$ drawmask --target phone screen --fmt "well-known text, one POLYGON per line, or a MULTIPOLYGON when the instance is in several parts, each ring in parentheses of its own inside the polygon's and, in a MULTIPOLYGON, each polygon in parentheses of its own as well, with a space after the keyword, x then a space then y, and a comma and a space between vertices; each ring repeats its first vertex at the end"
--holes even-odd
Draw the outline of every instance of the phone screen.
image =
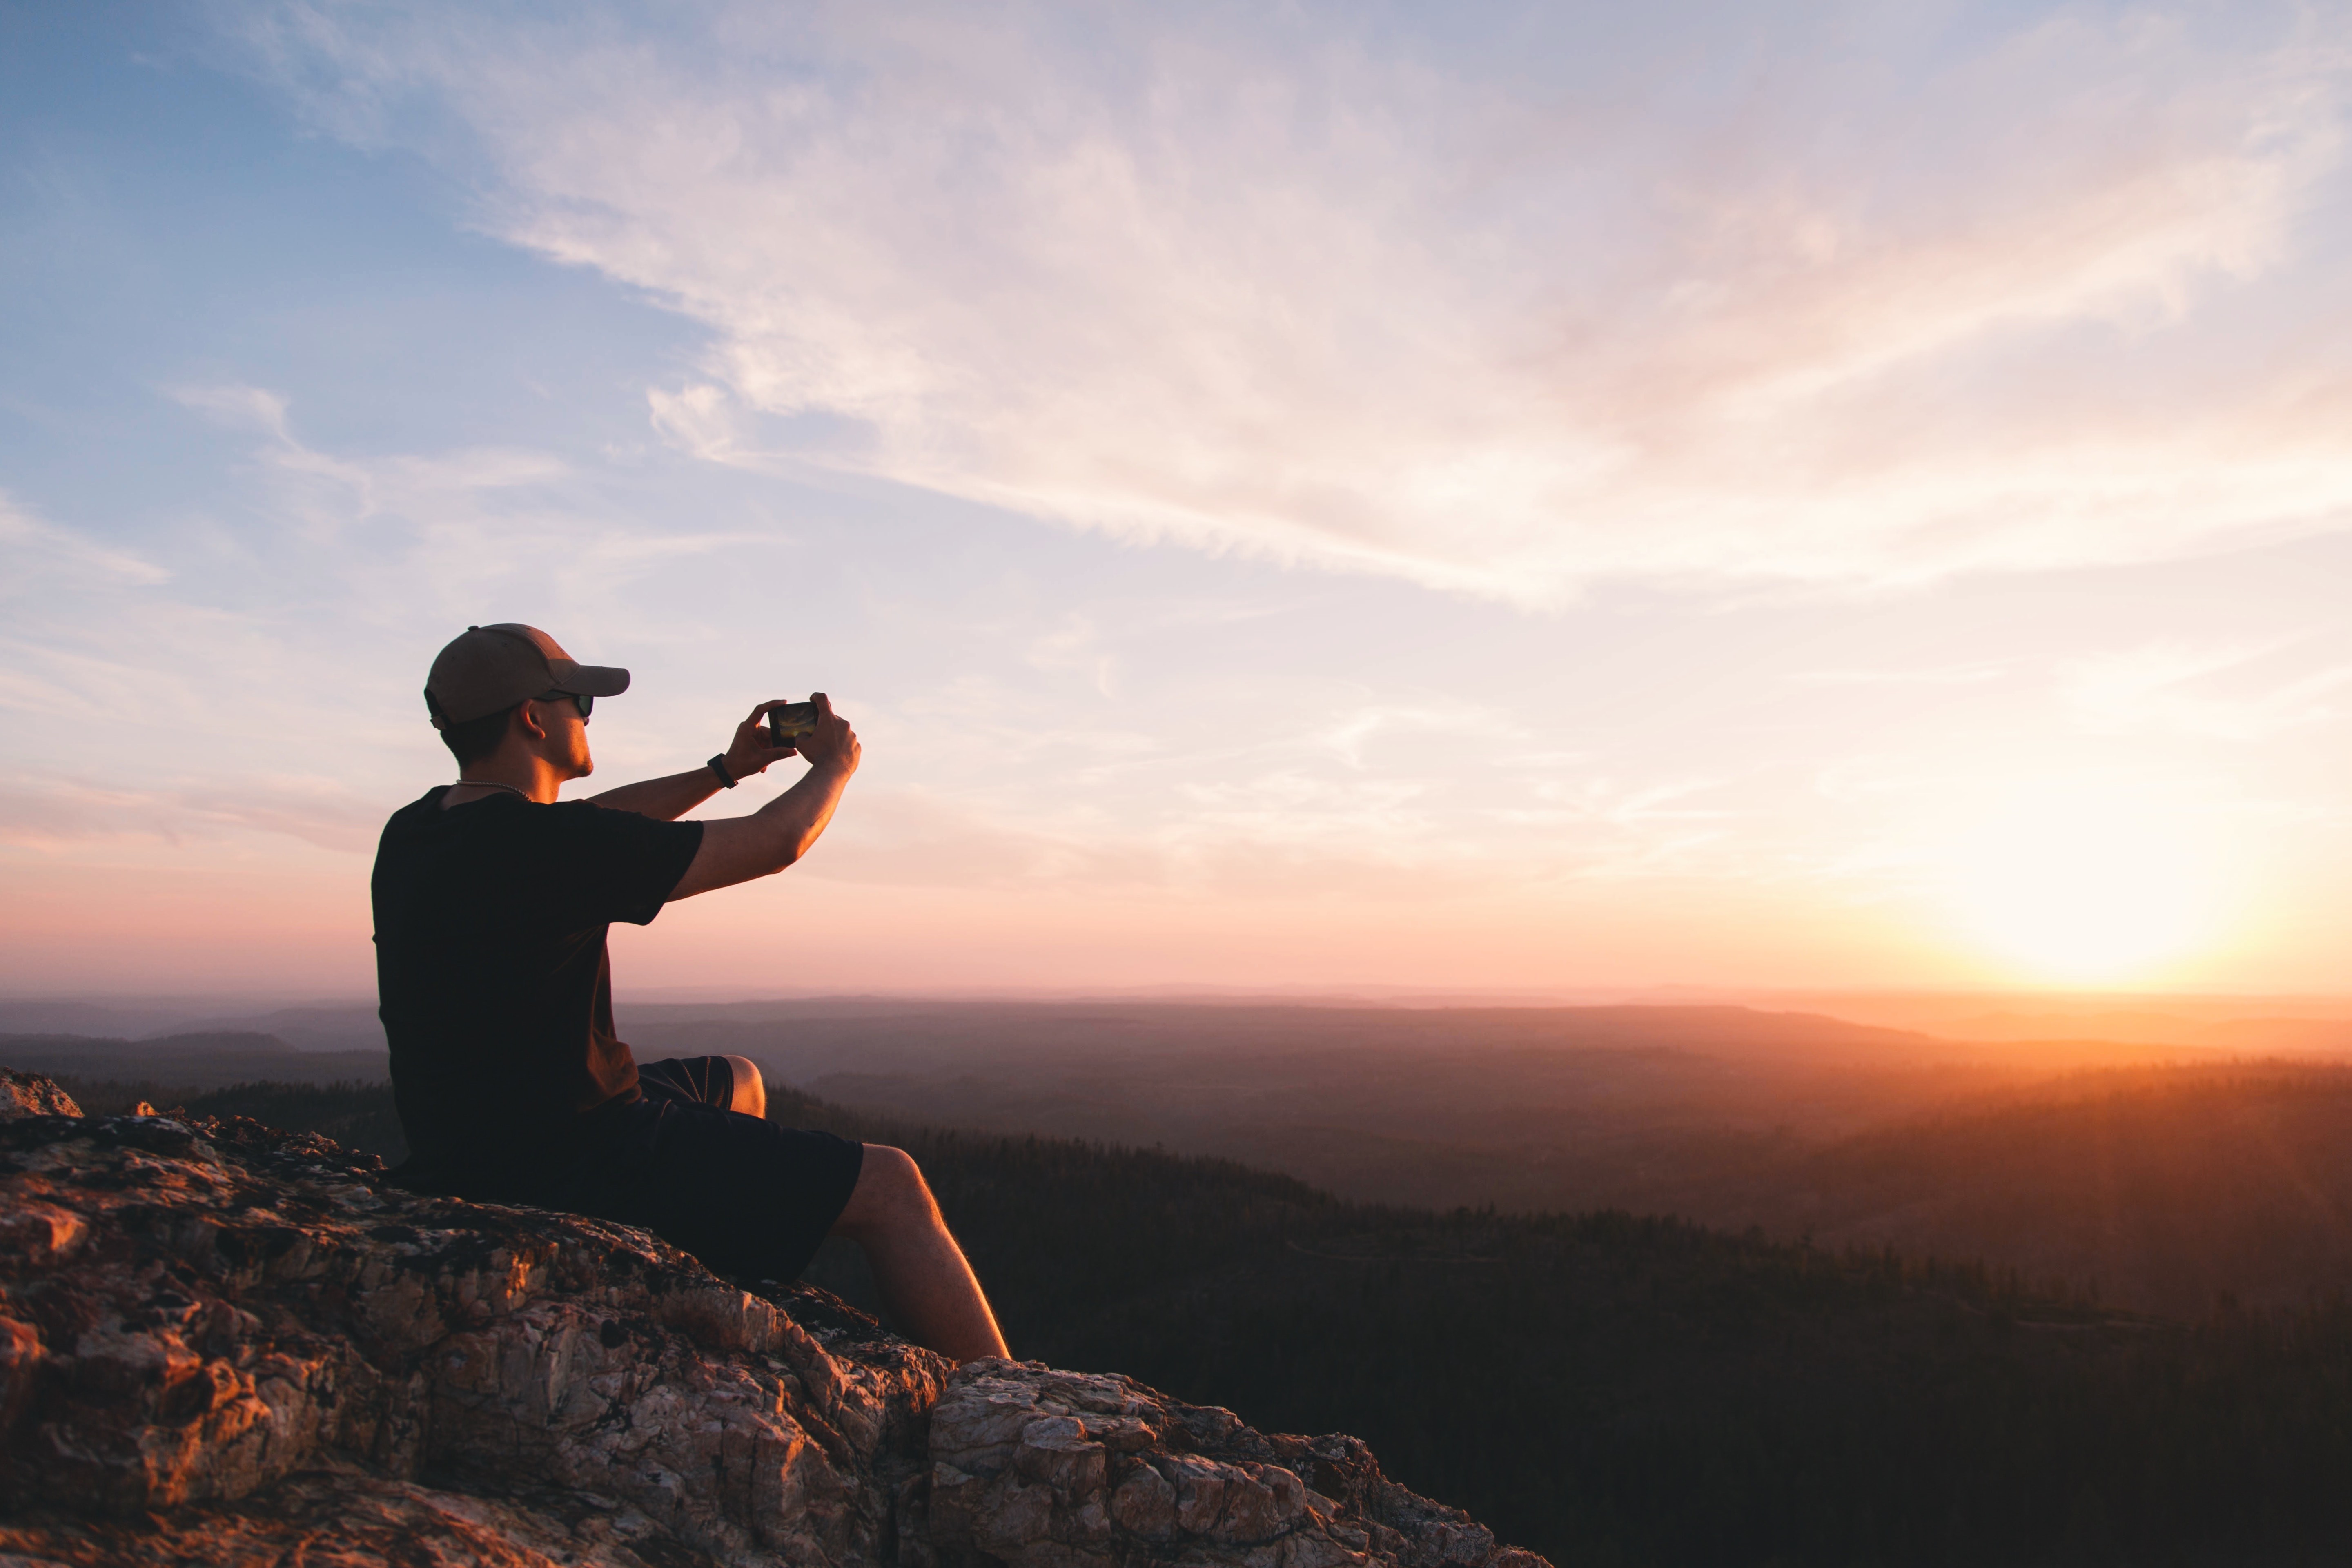
POLYGON ((814 731, 817 721, 817 710, 814 700, 783 705, 770 710, 769 721, 772 744, 786 745, 798 737, 814 731))

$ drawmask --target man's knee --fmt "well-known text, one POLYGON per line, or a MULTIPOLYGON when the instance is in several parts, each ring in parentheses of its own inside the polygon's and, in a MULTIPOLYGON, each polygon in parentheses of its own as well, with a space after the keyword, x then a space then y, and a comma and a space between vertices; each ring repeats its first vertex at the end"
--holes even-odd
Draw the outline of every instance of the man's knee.
POLYGON ((758 1066, 748 1058, 730 1055, 723 1058, 730 1068, 731 1083, 729 1109, 738 1113, 758 1116, 765 1116, 766 1100, 763 1078, 758 1066))
POLYGON ((935 1201, 915 1161, 902 1151, 892 1146, 866 1144, 857 1184, 835 1227, 850 1236, 940 1225, 940 1217, 935 1201))

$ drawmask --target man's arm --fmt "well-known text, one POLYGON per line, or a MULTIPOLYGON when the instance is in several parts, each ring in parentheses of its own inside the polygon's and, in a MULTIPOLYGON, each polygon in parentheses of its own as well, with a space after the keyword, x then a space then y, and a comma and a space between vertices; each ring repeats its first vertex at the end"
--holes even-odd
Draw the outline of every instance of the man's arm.
MULTIPOLYGON (((723 787, 707 764, 694 771, 617 787, 586 798, 588 803, 609 809, 628 811, 662 820, 674 820, 704 802, 723 787)), ((781 700, 760 704, 740 726, 723 757, 730 774, 740 781, 762 772, 770 763, 797 754, 797 746, 770 746, 761 721, 771 709, 787 704, 781 700)))
POLYGON ((790 789, 751 816, 704 822, 702 840, 694 859, 669 895, 670 902, 777 872, 799 859, 824 832, 863 755, 857 739, 847 722, 834 715, 824 696, 814 695, 820 716, 816 731, 799 739, 796 751, 812 763, 810 772, 790 789))
POLYGON ((707 765, 693 772, 663 777, 618 787, 587 798, 588 803, 609 809, 628 811, 662 820, 674 820, 700 804, 722 787, 707 765))

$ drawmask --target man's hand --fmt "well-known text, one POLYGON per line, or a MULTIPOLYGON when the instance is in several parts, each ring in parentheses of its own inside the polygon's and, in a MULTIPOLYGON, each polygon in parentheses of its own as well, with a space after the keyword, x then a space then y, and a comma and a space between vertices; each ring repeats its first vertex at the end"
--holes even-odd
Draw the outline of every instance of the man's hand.
POLYGON ((833 712, 822 693, 812 696, 819 715, 816 729, 789 748, 773 748, 757 740, 756 722, 774 703, 757 708, 738 738, 751 735, 759 766, 795 752, 810 762, 811 769, 793 786, 749 816, 706 820, 698 853, 668 897, 673 901, 780 871, 803 855, 824 831, 863 754, 852 727, 833 712))
POLYGON ((790 705, 790 700, 776 700, 759 704, 738 727, 731 742, 724 753, 724 763, 730 774, 740 781, 764 772, 769 765, 799 753, 799 745, 774 746, 769 743, 767 728, 761 721, 772 710, 790 705))
POLYGON ((817 710, 817 728, 813 731, 799 737, 793 749, 816 769, 835 769, 845 776, 856 772, 863 753, 856 733, 847 721, 834 713, 825 693, 813 693, 810 700, 817 710))

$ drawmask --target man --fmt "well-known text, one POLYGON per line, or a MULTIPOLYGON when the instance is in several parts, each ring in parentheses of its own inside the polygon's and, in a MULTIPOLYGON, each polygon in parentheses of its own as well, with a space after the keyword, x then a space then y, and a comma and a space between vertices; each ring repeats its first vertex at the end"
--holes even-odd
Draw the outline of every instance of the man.
POLYGON ((757 1068, 740 1056, 639 1064, 614 1031, 606 934, 610 921, 651 922, 663 904, 779 872, 804 855, 824 829, 862 756, 856 734, 819 694, 817 729, 787 746, 770 745, 760 722, 775 702, 754 708, 726 751, 699 769, 559 804, 560 787, 593 771, 585 732, 594 700, 627 689, 626 670, 579 665, 547 634, 519 623, 473 626, 439 652, 425 689, 429 713, 458 763, 458 777, 394 814, 383 834, 373 880, 381 1000, 398 1110, 415 1154, 400 1178, 424 1189, 596 1215, 651 1229, 726 1273, 777 1280, 797 1277, 826 1234, 846 1235, 864 1249, 888 1310, 908 1337, 958 1361, 1007 1353, 989 1305, 914 1163, 900 1151, 769 1124, 757 1068), (796 753, 811 765, 794 786, 750 816, 685 824, 674 820, 722 789, 796 753))

